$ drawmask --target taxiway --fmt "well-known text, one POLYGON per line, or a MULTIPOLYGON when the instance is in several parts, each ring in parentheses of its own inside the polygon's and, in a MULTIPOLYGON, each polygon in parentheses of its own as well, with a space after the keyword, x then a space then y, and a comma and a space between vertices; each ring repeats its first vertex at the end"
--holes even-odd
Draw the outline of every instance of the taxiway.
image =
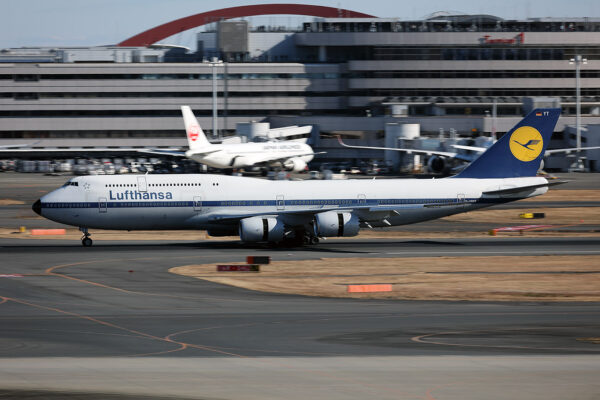
POLYGON ((0 387, 20 394, 39 389, 47 397, 65 398, 65 392, 191 398, 299 399, 308 397, 337 399, 372 398, 442 399, 526 397, 536 399, 595 398, 600 392, 596 377, 600 367, 600 345, 593 341, 600 333, 600 305, 596 303, 515 303, 421 302, 333 299, 287 296, 248 291, 172 274, 167 269, 178 265, 243 260, 246 255, 264 255, 287 260, 357 255, 375 258, 441 254, 467 255, 572 254, 600 254, 600 239, 524 238, 489 238, 462 240, 330 240, 313 248, 273 250, 231 242, 196 243, 192 242, 100 242, 90 249, 67 241, 0 239, 3 260, 0 274, 0 387))
MULTIPOLYGON (((478 239, 367 239, 327 240, 316 246, 294 249, 244 245, 236 241, 206 241, 98 240, 92 248, 83 248, 77 240, 0 239, 0 397, 24 399, 252 399, 478 399, 595 399, 600 397, 600 303, 398 301, 318 298, 253 292, 169 273, 171 266, 244 261, 246 255, 269 255, 275 260, 306 260, 336 257, 394 257, 445 256, 600 255, 600 238, 588 237, 563 238, 487 237, 478 239)), ((36 218, 29 205, 46 192, 62 184, 68 177, 49 177, 8 174, 3 177, 0 199, 16 199, 23 203, 0 205, 0 227, 15 229, 20 226, 59 227, 56 223, 36 218)), ((485 231, 491 227, 473 222, 458 226, 445 220, 403 227, 409 231, 452 230, 485 231)), ((599 181, 591 173, 562 188, 597 189, 599 181)), ((531 203, 526 206, 584 206, 576 200, 557 204, 531 203)), ((600 202, 592 201, 585 207, 598 207, 600 202)))

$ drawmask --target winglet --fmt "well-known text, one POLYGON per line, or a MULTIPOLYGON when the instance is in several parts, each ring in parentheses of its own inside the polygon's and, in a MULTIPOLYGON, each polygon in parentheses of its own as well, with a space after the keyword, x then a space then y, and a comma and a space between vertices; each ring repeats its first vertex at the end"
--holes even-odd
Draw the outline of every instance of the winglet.
POLYGON ((191 109, 189 106, 181 106, 186 132, 189 148, 191 150, 204 149, 211 146, 213 145, 207 140, 205 135, 191 109))
POLYGON ((463 170, 454 178, 506 178, 535 176, 537 172, 561 112, 561 108, 544 108, 533 110, 514 127, 463 170))

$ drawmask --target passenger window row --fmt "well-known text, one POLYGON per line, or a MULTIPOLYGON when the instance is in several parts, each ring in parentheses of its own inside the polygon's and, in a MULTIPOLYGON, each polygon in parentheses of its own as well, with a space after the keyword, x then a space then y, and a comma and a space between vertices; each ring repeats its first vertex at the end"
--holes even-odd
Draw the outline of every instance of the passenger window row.
POLYGON ((149 184, 149 186, 154 187, 171 187, 178 186, 176 187, 189 186, 201 186, 201 183, 162 183, 158 184, 149 184))
POLYGON ((137 185, 135 184, 108 184, 104 186, 107 187, 137 187, 137 185))
MULTIPOLYGON (((149 184, 150 187, 182 187, 201 186, 201 183, 160 183, 156 184, 149 184)), ((137 184, 106 184, 105 187, 137 187, 137 184)), ((78 186, 78 182, 68 182, 63 186, 71 185, 78 186)), ((213 187, 215 184, 213 182, 213 187)))

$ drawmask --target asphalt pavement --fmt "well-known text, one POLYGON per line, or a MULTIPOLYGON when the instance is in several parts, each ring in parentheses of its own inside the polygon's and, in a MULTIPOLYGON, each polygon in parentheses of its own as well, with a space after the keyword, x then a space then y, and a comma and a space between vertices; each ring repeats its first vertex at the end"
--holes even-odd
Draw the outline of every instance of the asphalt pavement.
MULTIPOLYGON (((453 239, 327 240, 314 247, 274 249, 232 241, 96 241, 93 247, 84 249, 78 241, 0 239, 0 398, 61 399, 309 399, 558 399, 600 399, 600 303, 394 301, 320 298, 255 292, 168 273, 175 266, 245 260, 246 255, 267 255, 276 260, 307 260, 328 257, 371 257, 374 263, 381 257, 520 255, 600 255, 600 238, 567 238, 490 237, 478 239, 453 239)), ((64 177, 39 177, 10 174, 2 176, 1 198, 19 198, 27 204, 0 207, 0 226, 15 227, 27 221, 43 222, 29 218, 29 203, 63 183, 64 177)), ((597 183, 588 179, 587 187, 597 183)))
POLYGON ((80 393, 210 399, 321 398, 341 399, 372 398, 538 398, 543 399, 590 398, 600 395, 596 377, 600 367, 600 346, 593 341, 600 331, 600 305, 596 303, 511 303, 390 301, 317 298, 253 292, 168 273, 170 267, 192 264, 242 260, 248 255, 264 255, 287 260, 358 255, 376 258, 428 255, 600 254, 600 239, 489 238, 477 240, 331 240, 312 248, 275 250, 231 242, 196 243, 192 242, 101 242, 89 249, 64 241, 0 239, 0 250, 5 260, 0 269, 0 387, 23 396, 42 394, 48 398, 80 393), (510 391, 500 390, 510 382, 510 391))

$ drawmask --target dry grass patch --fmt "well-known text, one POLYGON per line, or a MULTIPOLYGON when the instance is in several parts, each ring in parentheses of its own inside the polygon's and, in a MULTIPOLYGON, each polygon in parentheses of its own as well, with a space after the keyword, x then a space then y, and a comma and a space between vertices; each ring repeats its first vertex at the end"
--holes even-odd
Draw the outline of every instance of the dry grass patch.
POLYGON ((558 224, 562 225, 583 223, 590 224, 600 224, 600 207, 569 207, 565 208, 546 208, 524 209, 484 209, 455 215, 443 218, 444 220, 451 221, 488 223, 499 224, 498 226, 504 226, 501 224, 511 224, 521 222, 524 224, 558 224), (519 218, 519 214, 527 212, 545 213, 545 218, 541 219, 525 219, 519 218))
POLYGON ((595 344, 600 344, 600 337, 590 337, 586 338, 577 338, 576 340, 583 342, 585 342, 595 344))
POLYGON ((17 200, 11 199, 0 199, 0 206, 15 205, 21 205, 25 204, 25 202, 17 200))
POLYGON ((529 198, 521 201, 532 202, 559 201, 575 202, 592 201, 599 201, 600 197, 600 190, 591 189, 587 190, 562 190, 550 189, 546 194, 532 198, 529 198))
POLYGON ((509 257, 495 256, 491 257, 433 257, 411 258, 335 258, 301 261, 277 261, 270 265, 261 266, 261 273, 216 272, 215 264, 193 265, 172 268, 170 272, 257 291, 327 297, 410 299, 417 300, 533 301, 600 301, 600 256, 539 256, 509 257), (347 293, 347 284, 371 284, 384 283, 393 285, 393 292, 367 294, 347 293))

